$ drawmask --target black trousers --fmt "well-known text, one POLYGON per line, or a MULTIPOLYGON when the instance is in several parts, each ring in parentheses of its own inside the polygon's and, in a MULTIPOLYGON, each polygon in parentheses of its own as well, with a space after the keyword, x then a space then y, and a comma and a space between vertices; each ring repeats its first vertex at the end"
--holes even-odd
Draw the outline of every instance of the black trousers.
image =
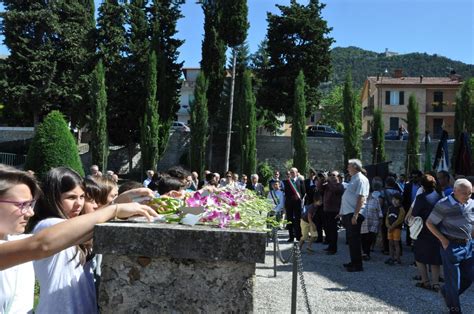
POLYGON ((384 213, 381 227, 382 241, 383 247, 383 251, 388 253, 389 251, 389 247, 388 232, 388 228, 387 228, 385 223, 386 219, 386 213, 385 215, 384 213))
POLYGON ((361 234, 361 239, 362 251, 365 255, 370 256, 370 253, 373 242, 374 243, 377 234, 372 232, 367 232, 369 233, 361 234))
POLYGON ((318 236, 316 241, 321 242, 323 241, 323 237, 324 217, 324 213, 323 208, 322 206, 318 206, 316 210, 315 214, 313 218, 313 222, 315 223, 317 234, 318 232, 318 236))
POLYGON ((350 253, 351 261, 352 265, 356 267, 362 266, 361 241, 361 236, 360 232, 362 223, 364 218, 360 213, 358 216, 357 223, 353 226, 352 221, 353 213, 343 215, 343 223, 345 228, 346 228, 350 253))
POLYGON ((336 217, 338 214, 338 212, 324 212, 324 220, 326 228, 326 239, 328 242, 328 251, 335 252, 337 252, 338 230, 336 217))
POLYGON ((291 224, 287 224, 287 228, 289 232, 289 238, 292 239, 296 238, 299 241, 301 237, 300 218, 301 220, 301 201, 297 200, 299 201, 291 201, 287 202, 285 207, 286 211, 286 218, 288 222, 291 222, 291 224))

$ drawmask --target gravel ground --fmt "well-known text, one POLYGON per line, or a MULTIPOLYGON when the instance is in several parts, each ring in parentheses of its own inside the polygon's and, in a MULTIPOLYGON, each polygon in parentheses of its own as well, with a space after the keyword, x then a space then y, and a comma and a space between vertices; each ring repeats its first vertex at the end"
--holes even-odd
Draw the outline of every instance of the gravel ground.
MULTIPOLYGON (((309 297, 310 306, 313 313, 447 313, 443 309, 444 303, 440 296, 435 292, 415 287, 415 281, 410 279, 417 274, 416 268, 410 265, 414 260, 410 247, 403 247, 402 265, 389 266, 383 263, 387 256, 383 255, 378 248, 373 252, 371 261, 364 262, 364 272, 346 273, 342 264, 350 261, 348 248, 345 243, 343 230, 339 235, 338 251, 337 255, 327 256, 323 250, 326 246, 318 243, 313 244, 314 253, 309 255, 306 251, 302 254, 305 281, 309 297)), ((291 309, 291 288, 292 264, 283 265, 278 259, 277 264, 277 278, 273 277, 273 243, 268 244, 265 264, 257 264, 254 306, 255 313, 289 313, 291 309)), ((461 297, 461 305, 464 313, 474 313, 474 286, 471 286, 461 297)), ((279 231, 279 245, 285 259, 289 256, 292 245, 287 243, 287 231, 279 231)), ((306 309, 300 283, 298 281, 298 289, 297 312, 304 313, 306 309)))

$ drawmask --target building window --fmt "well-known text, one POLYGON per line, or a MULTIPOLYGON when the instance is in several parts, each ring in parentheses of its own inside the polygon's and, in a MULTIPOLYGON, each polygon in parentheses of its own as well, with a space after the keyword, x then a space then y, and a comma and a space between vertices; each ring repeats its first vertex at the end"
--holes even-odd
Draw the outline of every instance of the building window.
POLYGON ((388 105, 404 105, 404 91, 386 91, 385 94, 385 104, 388 105))
POLYGON ((399 126, 399 118, 397 117, 390 117, 390 130, 398 130, 399 126))
POLYGON ((443 92, 441 91, 437 91, 435 92, 434 93, 434 102, 441 103, 443 102, 443 92))

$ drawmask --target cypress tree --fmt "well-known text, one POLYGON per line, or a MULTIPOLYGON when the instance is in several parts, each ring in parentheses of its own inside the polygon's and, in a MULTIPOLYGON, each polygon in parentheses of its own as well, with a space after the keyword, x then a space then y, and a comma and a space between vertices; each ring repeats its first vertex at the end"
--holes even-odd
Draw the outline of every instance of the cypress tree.
POLYGON ((343 106, 344 134, 344 162, 346 165, 348 160, 354 158, 361 159, 361 107, 355 98, 352 87, 352 78, 351 71, 347 71, 346 77, 343 89, 343 106))
MULTIPOLYGON (((99 6, 97 24, 98 28, 97 32, 98 40, 98 54, 103 62, 105 73, 108 106, 107 119, 111 136, 110 140, 115 144, 119 144, 123 145, 129 143, 129 134, 125 131, 130 128, 130 120, 139 121, 138 115, 131 110, 136 111, 136 107, 137 100, 130 102, 127 94, 129 90, 127 76, 127 65, 124 59, 126 48, 126 32, 125 27, 126 21, 125 17, 126 13, 126 8, 122 1, 116 0, 106 0, 99 6)), ((136 131, 138 124, 132 124, 136 131)))
POLYGON ((229 109, 226 144, 225 161, 224 171, 229 171, 229 165, 233 114, 234 94, 236 74, 237 52, 236 50, 239 45, 243 44, 246 38, 249 25, 247 21, 248 8, 247 7, 247 0, 223 0, 222 18, 222 22, 220 26, 220 30, 221 36, 228 46, 232 47, 232 69, 231 86, 229 104, 229 109))
POLYGON ((246 70, 244 73, 242 80, 242 96, 244 100, 240 111, 241 115, 240 119, 241 121, 240 129, 242 148, 242 155, 241 159, 242 167, 242 172, 250 175, 255 173, 257 164, 256 161, 256 107, 255 109, 256 102, 254 93, 252 87, 252 80, 250 71, 246 70))
POLYGON ((384 162, 386 159, 384 143, 384 126, 382 118, 382 114, 380 109, 375 109, 373 115, 372 143, 372 163, 374 164, 384 162))
POLYGON ((107 124, 107 96, 105 82, 105 74, 103 65, 100 59, 94 71, 94 75, 92 85, 92 106, 90 126, 91 126, 91 143, 92 163, 98 165, 103 172, 107 170, 108 147, 107 124))
POLYGON ((294 148, 293 162, 295 167, 302 173, 306 173, 307 170, 308 156, 305 127, 306 129, 306 115, 305 117, 306 109, 305 86, 305 78, 302 70, 300 71, 295 81, 293 110, 292 137, 294 148))
POLYGON ((75 141, 73 136, 68 127, 63 115, 59 111, 53 110, 45 118, 42 123, 38 125, 35 135, 30 145, 25 164, 25 169, 33 170, 39 178, 40 178, 52 168, 63 166, 69 167, 73 169, 83 176, 84 172, 75 141))
POLYGON ((201 177, 203 174, 205 165, 206 145, 208 133, 208 121, 207 98, 206 94, 208 86, 205 76, 202 72, 198 75, 194 92, 194 101, 191 107, 190 116, 191 114, 191 135, 190 150, 191 168, 199 173, 201 177))
POLYGON ((141 143, 142 165, 142 173, 150 169, 156 171, 157 165, 159 158, 158 141, 159 139, 158 134, 159 128, 158 105, 156 97, 157 91, 157 87, 156 83, 157 79, 156 54, 152 49, 149 56, 146 86, 146 103, 141 125, 141 143))
MULTIPOLYGON (((455 141, 453 153, 453 161, 454 169, 457 168, 455 164, 457 160, 457 153, 461 144, 459 141, 460 139, 460 134, 463 132, 467 132, 471 137, 470 141, 471 143, 471 148, 474 143, 473 142, 472 134, 474 133, 474 121, 473 123, 474 115, 474 78, 470 78, 464 82, 456 98, 455 117, 454 129, 455 141)), ((473 160, 473 165, 474 167, 474 158, 473 160)))
POLYGON ((182 74, 182 70, 183 62, 178 62, 179 54, 178 48, 185 42, 176 38, 177 31, 176 27, 178 19, 182 17, 180 6, 184 1, 168 0, 155 0, 151 6, 152 34, 152 49, 156 51, 158 76, 157 79, 157 87, 158 91, 157 98, 159 104, 159 139, 158 146, 160 154, 165 150, 168 142, 171 125, 179 109, 179 99, 181 84, 180 78, 182 74))
POLYGON ((419 144, 419 131, 418 127, 419 121, 419 106, 417 102, 414 94, 411 94, 409 98, 408 110, 407 117, 408 140, 407 147, 407 166, 406 164, 407 173, 411 173, 412 170, 419 170, 420 168, 419 153, 420 149, 419 144))
MULTIPOLYGON (((209 85, 207 93, 208 105, 208 109, 214 116, 220 114, 222 107, 222 96, 225 74, 226 50, 225 43, 218 32, 222 14, 219 0, 202 1, 202 6, 204 14, 204 37, 202 45, 202 53, 201 68, 208 80, 209 85)), ((212 144, 214 140, 214 131, 217 127, 218 119, 209 119, 209 126, 210 130, 209 139, 209 157, 208 164, 212 167, 212 144)))

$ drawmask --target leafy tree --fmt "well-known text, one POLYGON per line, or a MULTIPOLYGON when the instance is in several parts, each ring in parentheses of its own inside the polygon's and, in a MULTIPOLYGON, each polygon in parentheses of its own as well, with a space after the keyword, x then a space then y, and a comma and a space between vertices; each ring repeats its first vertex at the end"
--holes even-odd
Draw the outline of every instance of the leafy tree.
POLYGON ((96 26, 94 16, 94 1, 76 0, 68 1, 57 1, 56 5, 52 6, 60 24, 57 36, 55 40, 57 67, 57 74, 56 83, 62 90, 55 102, 59 105, 61 111, 70 117, 72 126, 83 125, 86 123, 85 117, 87 110, 91 107, 90 100, 90 88, 94 69, 96 62, 96 26))
POLYGON ((232 56, 232 70, 231 85, 227 133, 225 159, 225 165, 224 167, 225 171, 229 171, 229 164, 231 140, 233 111, 234 97, 234 92, 236 76, 236 72, 237 54, 236 50, 238 46, 243 44, 247 36, 247 30, 249 26, 247 19, 248 10, 247 5, 247 0, 222 0, 222 22, 220 26, 220 30, 221 36, 228 46, 232 48, 233 51, 232 56))
POLYGON ((156 53, 152 50, 149 56, 148 68, 146 86, 146 92, 147 94, 145 108, 141 125, 141 145, 142 167, 142 173, 149 169, 156 171, 157 165, 159 158, 158 142, 159 138, 158 134, 159 130, 158 103, 156 98, 157 92, 157 60, 156 53))
POLYGON ((108 147, 107 124, 107 96, 105 82, 105 74, 103 65, 100 59, 94 71, 94 75, 92 87, 92 98, 93 96, 92 105, 92 117, 90 125, 91 129, 91 143, 92 163, 98 165, 101 170, 106 172, 107 168, 108 147))
POLYGON ((240 129, 242 148, 242 155, 241 159, 242 167, 242 173, 253 174, 256 170, 256 115, 255 102, 256 104, 255 96, 252 89, 252 80, 250 72, 247 69, 244 73, 242 81, 242 94, 245 101, 241 104, 243 105, 240 111, 241 117, 241 131, 240 129))
POLYGON ((305 77, 302 70, 300 72, 294 83, 295 86, 294 99, 292 131, 292 140, 294 147, 294 153, 293 155, 294 165, 302 174, 307 172, 308 154, 305 129, 306 125, 306 116, 305 81, 305 77))
POLYGON ((419 123, 419 106, 417 102, 414 94, 411 94, 409 98, 408 110, 407 117, 408 140, 407 147, 407 163, 406 167, 407 169, 407 173, 409 173, 413 170, 420 170, 419 153, 420 149, 419 144, 419 131, 418 127, 419 123))
POLYGON ((191 140, 190 147, 191 169, 196 170, 201 177, 203 174, 205 165, 206 145, 208 133, 208 121, 207 98, 206 94, 208 86, 205 76, 202 72, 198 75, 194 92, 194 101, 191 107, 190 116, 191 114, 191 140))
POLYGON ((318 124, 322 124, 332 126, 339 131, 344 132, 343 114, 344 110, 343 105, 343 85, 337 85, 332 88, 329 93, 325 94, 321 100, 320 107, 321 118, 319 119, 318 124))
MULTIPOLYGON (((254 75, 254 89, 257 95, 259 94, 265 78, 263 73, 268 70, 270 61, 267 51, 267 45, 268 41, 265 39, 260 43, 258 48, 256 52, 250 56, 249 67, 254 75)), ((257 125, 263 127, 270 132, 276 134, 279 130, 283 124, 277 117, 275 113, 266 106, 261 103, 264 99, 260 97, 257 103, 257 125)))
POLYGON ((267 184, 273 176, 274 172, 274 171, 270 164, 266 161, 262 162, 260 162, 258 163, 257 172, 258 176, 259 174, 260 181, 265 187, 267 184))
MULTIPOLYGON (((220 2, 216 0, 203 0, 202 5, 204 16, 204 37, 202 45, 202 53, 201 68, 209 82, 208 92, 207 90, 208 108, 209 112, 218 115, 221 109, 222 100, 221 96, 223 88, 225 73, 225 62, 226 58, 225 53, 226 49, 225 44, 219 33, 219 27, 221 19, 221 11, 220 2)), ((208 165, 212 165, 212 147, 214 130, 216 129, 216 119, 210 119, 209 123, 210 131, 208 147, 210 148, 208 165)))
POLYGON ((382 118, 382 113, 380 109, 375 109, 373 115, 372 141, 372 163, 374 164, 384 162, 386 159, 385 151, 384 134, 384 126, 382 118))
POLYGON ((179 109, 179 97, 181 85, 180 78, 182 74, 182 70, 183 62, 178 62, 179 53, 178 50, 184 41, 174 38, 177 32, 176 25, 178 19, 182 17, 180 6, 185 1, 181 0, 154 0, 150 10, 152 23, 152 49, 155 50, 157 58, 157 68, 158 72, 157 83, 158 92, 157 97, 159 104, 159 118, 160 123, 158 148, 160 153, 164 152, 168 142, 170 128, 172 123, 175 119, 176 114, 179 109))
POLYGON ((48 114, 42 123, 37 127, 36 132, 29 149, 25 165, 25 169, 32 170, 41 178, 45 174, 52 168, 63 166, 69 167, 73 169, 83 176, 84 172, 75 141, 73 136, 70 131, 62 114, 58 111, 54 110, 48 114))
POLYGON ((354 158, 361 159, 361 110, 361 106, 356 99, 353 92, 351 71, 347 71, 346 78, 343 89, 343 102, 344 140, 344 155, 345 163, 346 165, 348 160, 354 158))
POLYGON ((59 22, 50 2, 3 0, 4 11, 2 15, 2 33, 5 38, 4 43, 11 51, 6 63, 6 68, 7 83, 5 93, 7 106, 6 110, 15 121, 29 126, 32 122, 36 125, 39 121, 41 115, 54 107, 54 100, 60 93, 60 86, 56 84, 57 65, 54 38, 59 30, 59 22))
POLYGON ((268 40, 267 51, 269 58, 269 68, 264 73, 264 83, 259 94, 259 103, 277 113, 283 113, 291 117, 292 108, 286 105, 293 102, 294 96, 294 83, 299 71, 303 69, 306 85, 305 94, 307 101, 307 113, 313 112, 319 102, 318 88, 320 83, 328 79, 331 70, 329 49, 334 40, 328 35, 331 30, 327 25, 326 21, 321 17, 321 12, 325 5, 316 0, 310 0, 307 6, 298 4, 296 0, 290 0, 290 6, 276 5, 281 12, 281 16, 267 13, 268 29, 267 36, 268 40))

